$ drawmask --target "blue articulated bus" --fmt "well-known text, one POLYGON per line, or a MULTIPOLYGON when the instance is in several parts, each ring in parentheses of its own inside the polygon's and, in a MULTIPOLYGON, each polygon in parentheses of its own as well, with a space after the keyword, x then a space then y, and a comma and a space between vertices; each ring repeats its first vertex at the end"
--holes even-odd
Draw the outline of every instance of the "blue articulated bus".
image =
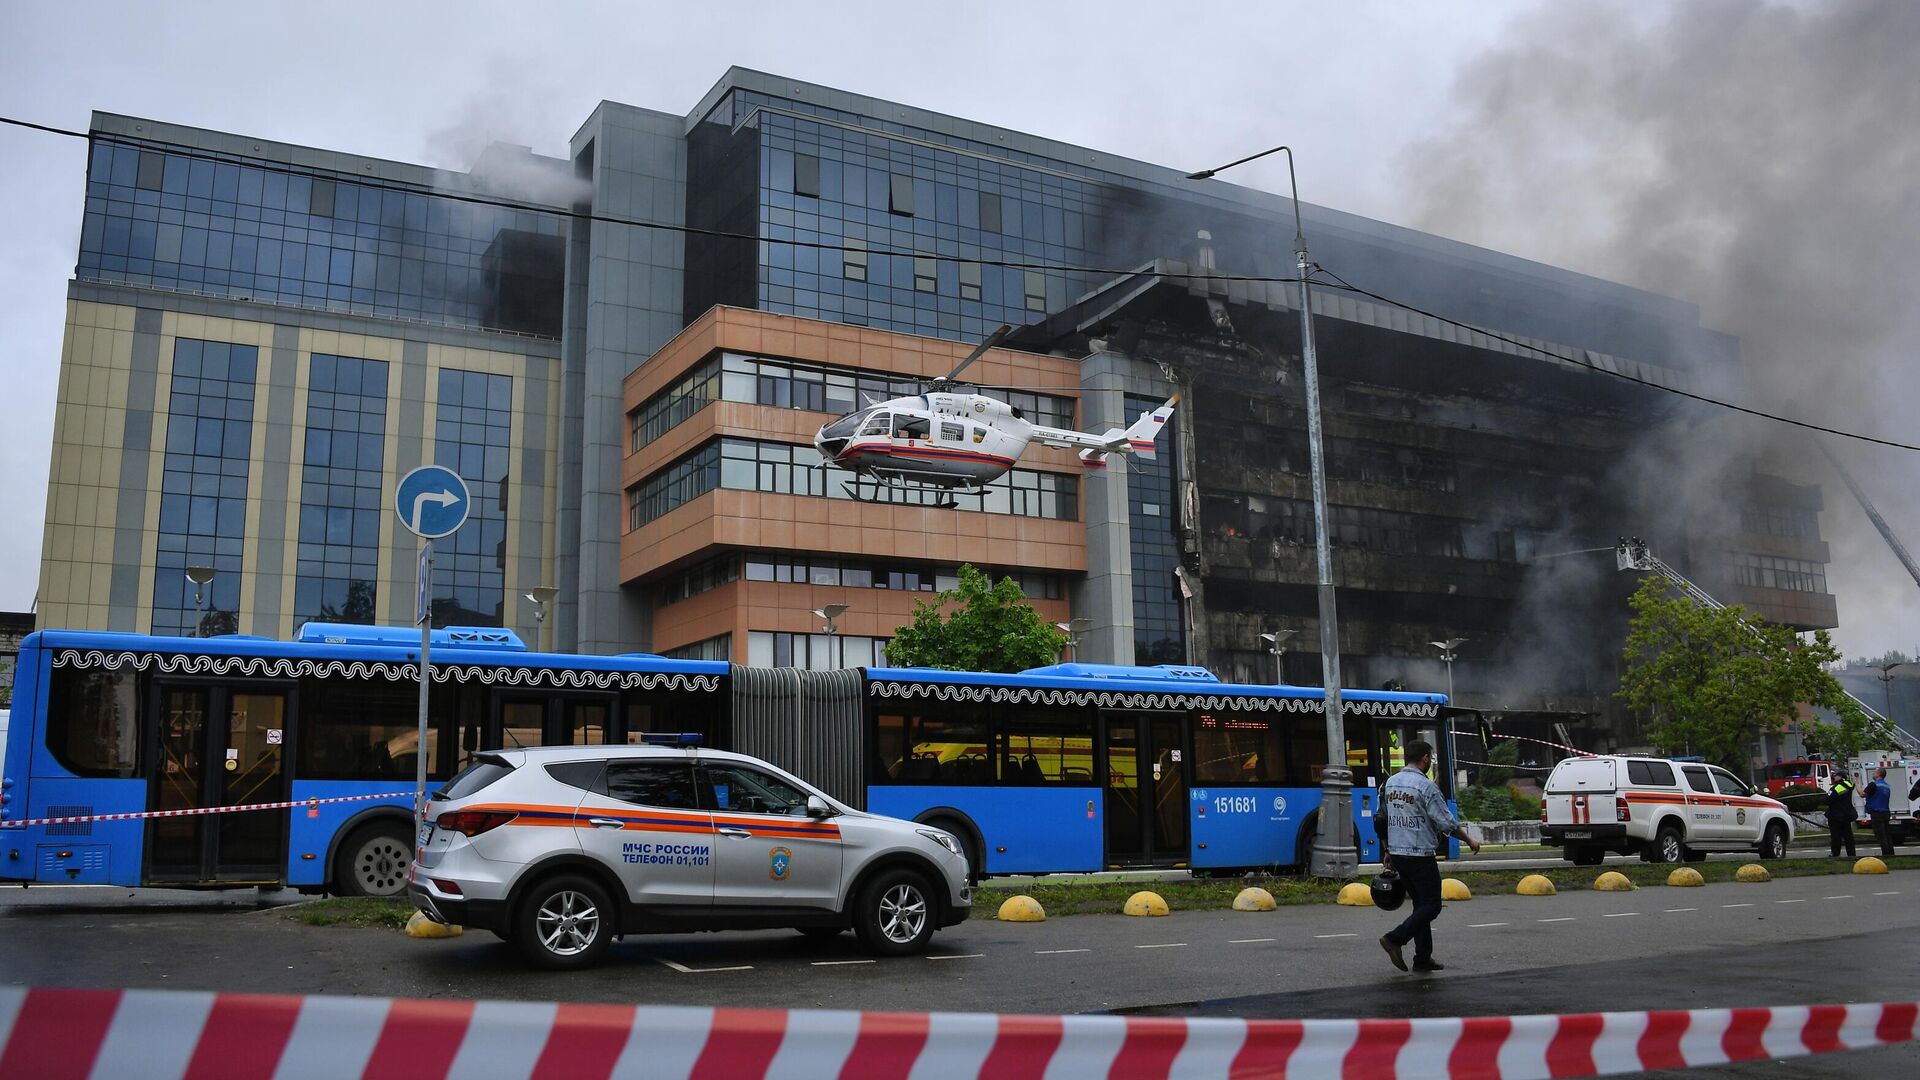
MULTIPOLYGON (((396 894, 403 890, 413 848, 411 812, 418 748, 418 632, 412 629, 309 623, 291 643, 233 635, 205 639, 57 630, 36 632, 22 641, 0 795, 0 827, 11 821, 296 802, 294 808, 114 821, 85 821, 0 829, 0 881, 211 887, 284 885, 349 894, 396 894)), ((433 688, 427 748, 430 779, 444 782, 477 750, 549 743, 625 742, 662 727, 713 734, 723 717, 728 665, 641 655, 598 657, 530 653, 511 631, 458 627, 433 631, 433 688)))
MULTIPOLYGON (((1318 688, 1224 684, 1202 668, 1065 664, 1008 675, 917 669, 759 669, 646 655, 592 656, 531 652, 508 630, 457 627, 434 631, 431 710, 426 749, 430 780, 443 783, 480 750, 551 744, 631 743, 651 732, 698 733, 706 744, 754 754, 795 772, 856 807, 938 825, 961 837, 977 874, 1072 872, 1143 866, 1219 870, 1304 866, 1316 823, 1327 752, 1318 688)), ((394 894, 403 890, 412 855, 411 802, 417 757, 417 630, 313 623, 290 642, 234 635, 200 639, 47 629, 23 641, 0 789, 0 881, 200 887, 287 886, 349 894, 394 894), (8 826, 26 820, 202 810, 281 803, 290 808, 8 826)), ((1347 763, 1354 773, 1355 840, 1367 860, 1378 858, 1370 821, 1378 785, 1403 763, 1400 748, 1419 738, 1444 748, 1450 710, 1440 694, 1346 691, 1347 763)))
MULTIPOLYGON (((1322 690, 1308 687, 1227 684, 1200 668, 1063 664, 1008 676, 919 669, 867 670, 867 807, 873 811, 938 824, 964 838, 974 866, 989 874, 1083 871, 1150 866, 1216 871, 1305 866, 1317 823, 1327 756, 1322 690)), ((1399 748, 1420 738, 1445 751, 1444 725, 1451 712, 1441 694, 1351 690, 1342 692, 1348 763, 1354 774, 1355 839, 1366 862, 1379 858, 1371 821, 1378 785, 1405 763, 1399 748)), ((1434 772, 1444 788, 1451 770, 1443 759, 1434 772)))

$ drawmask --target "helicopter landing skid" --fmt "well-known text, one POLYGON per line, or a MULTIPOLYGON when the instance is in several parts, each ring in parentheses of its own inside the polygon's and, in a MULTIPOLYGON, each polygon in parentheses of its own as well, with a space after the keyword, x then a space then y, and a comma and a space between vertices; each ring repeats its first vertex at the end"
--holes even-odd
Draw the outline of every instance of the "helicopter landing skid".
POLYGON ((969 485, 963 490, 946 483, 938 483, 907 473, 872 474, 872 488, 867 489, 863 480, 858 478, 841 486, 853 500, 871 503, 890 503, 894 500, 882 498, 882 490, 939 492, 941 499, 927 505, 942 509, 958 509, 957 494, 984 495, 984 485, 969 485))

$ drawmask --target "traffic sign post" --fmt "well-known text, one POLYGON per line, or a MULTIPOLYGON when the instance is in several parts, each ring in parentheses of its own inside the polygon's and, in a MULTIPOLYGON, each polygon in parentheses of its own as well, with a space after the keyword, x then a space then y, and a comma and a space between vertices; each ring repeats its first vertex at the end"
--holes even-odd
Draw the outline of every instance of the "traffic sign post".
POLYGON ((415 616, 421 632, 416 763, 415 839, 417 848, 425 825, 430 683, 431 579, 434 539, 450 535, 465 523, 472 501, 465 481, 452 470, 438 465, 417 467, 402 478, 396 488, 395 511, 403 525, 423 540, 418 566, 415 616))

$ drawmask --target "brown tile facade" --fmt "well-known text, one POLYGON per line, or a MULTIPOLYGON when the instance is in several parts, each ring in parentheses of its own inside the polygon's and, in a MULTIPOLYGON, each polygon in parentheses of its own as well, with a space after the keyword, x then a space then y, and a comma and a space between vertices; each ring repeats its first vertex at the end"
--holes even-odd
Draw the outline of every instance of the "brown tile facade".
MULTIPOLYGON (((715 489, 622 536, 620 578, 628 588, 643 587, 725 552, 758 550, 825 555, 882 562, 899 560, 951 566, 962 562, 1071 576, 1087 570, 1086 539, 1083 521, 1047 520, 1002 514, 715 489)), ((719 350, 917 377, 943 376, 972 349, 968 344, 718 306, 694 322, 625 379, 623 401, 629 417, 660 390, 719 350)), ((739 580, 656 609, 650 647, 657 653, 731 632, 733 660, 745 663, 748 631, 819 632, 812 609, 831 603, 849 606, 838 627, 846 635, 890 637, 926 593, 739 580)), ((621 489, 632 487, 717 435, 808 445, 831 414, 723 401, 707 406, 639 451, 623 454, 621 489)), ((1072 360, 999 349, 988 351, 966 374, 982 384, 1016 386, 1077 398, 1079 370, 1072 360)), ((1082 470, 1071 452, 1034 447, 1020 466, 1078 476, 1082 470)), ((1064 621, 1071 615, 1066 600, 1036 600, 1035 607, 1049 620, 1064 621)))

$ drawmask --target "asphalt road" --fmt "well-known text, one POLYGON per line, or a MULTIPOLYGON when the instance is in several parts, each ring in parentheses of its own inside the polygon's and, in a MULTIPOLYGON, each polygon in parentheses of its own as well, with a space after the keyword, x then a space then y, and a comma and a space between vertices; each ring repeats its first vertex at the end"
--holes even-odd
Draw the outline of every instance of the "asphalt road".
MULTIPOLYGON (((481 931, 450 940, 416 941, 391 931, 302 926, 284 909, 213 897, 198 904, 0 903, 0 979, 17 984, 755 1006, 1027 1012, 1160 1012, 1269 1017, 1460 1015, 1914 999, 1920 987, 1920 871, 1878 877, 1838 876, 1612 894, 1574 892, 1551 898, 1492 896, 1449 905, 1436 929, 1444 974, 1417 978, 1393 970, 1373 940, 1395 921, 1387 912, 1322 905, 1286 907, 1274 913, 1182 912, 1156 919, 1080 915, 1027 925, 975 920, 941 933, 930 957, 876 961, 863 955, 850 935, 823 942, 781 932, 642 937, 621 941, 598 970, 563 974, 530 971, 510 948, 481 931)), ((1887 1075, 1920 1075, 1920 1051, 1904 1048, 1835 1058, 1830 1067, 1887 1075)), ((1723 1075, 1820 1075, 1805 1061, 1791 1066, 1750 1063, 1723 1075)))

